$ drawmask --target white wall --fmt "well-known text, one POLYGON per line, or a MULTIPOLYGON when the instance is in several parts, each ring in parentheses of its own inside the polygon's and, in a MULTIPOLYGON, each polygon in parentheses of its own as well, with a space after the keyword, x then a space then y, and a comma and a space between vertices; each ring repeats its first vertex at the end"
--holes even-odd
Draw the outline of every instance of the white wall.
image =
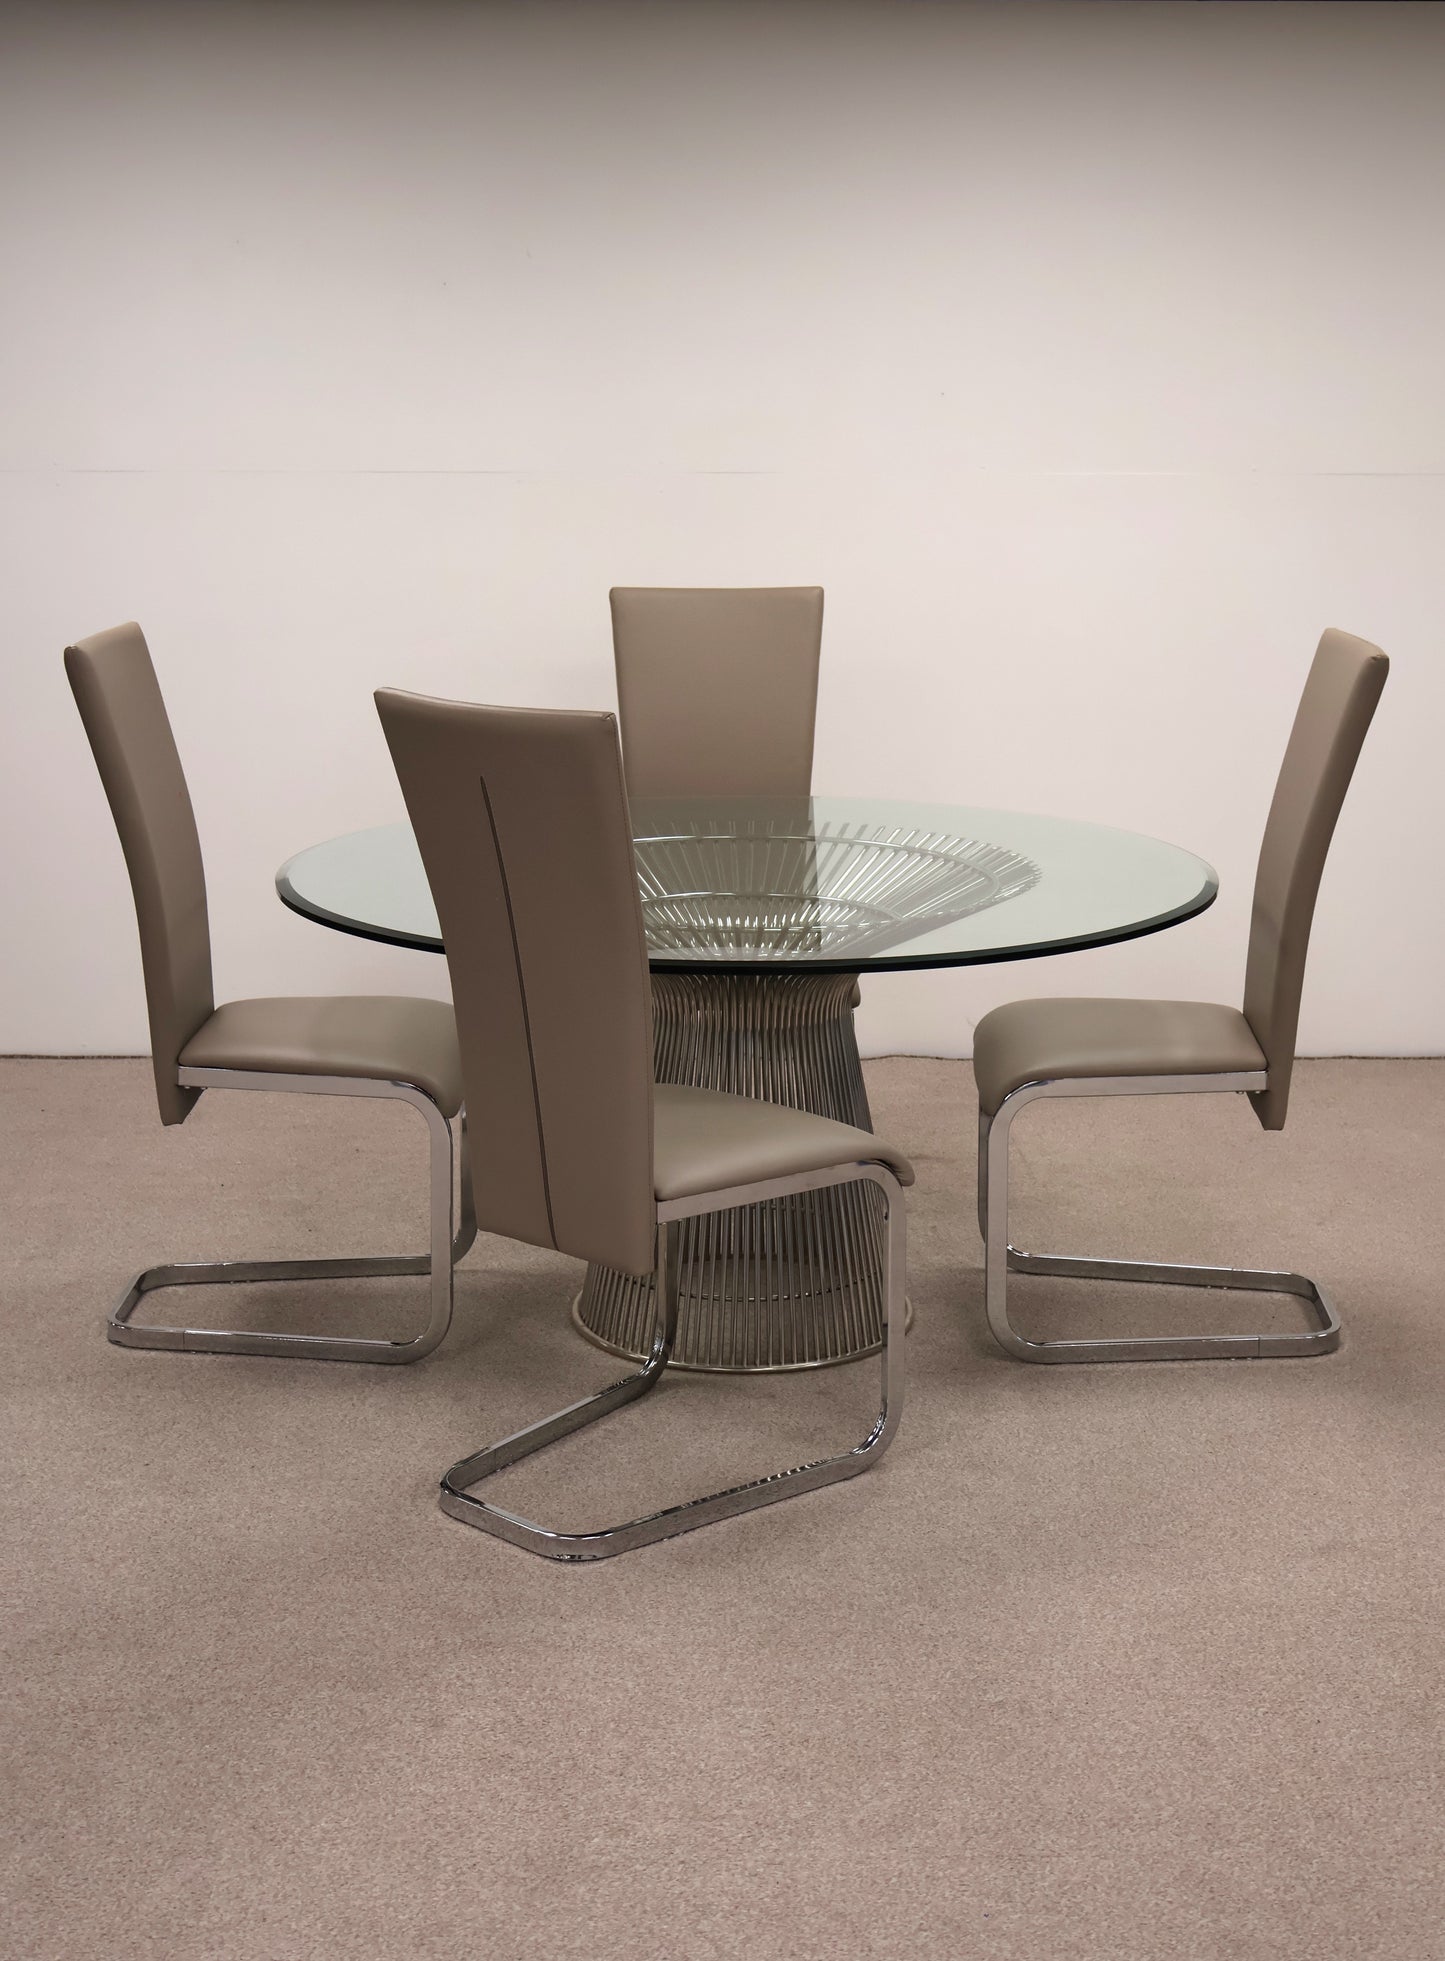
POLYGON ((286 914, 271 889, 277 862, 306 842, 401 813, 369 695, 382 682, 503 702, 610 704, 609 583, 824 583, 828 592, 817 787, 1053 810, 1166 835, 1217 863, 1224 896, 1204 919, 1144 942, 1058 961, 868 982, 862 1035, 870 1049, 968 1053, 972 1020, 998 999, 1045 990, 1236 995, 1258 835, 1296 693, 1320 628, 1334 623, 1383 643, 1396 666, 1340 831, 1318 918, 1303 1045, 1328 1052, 1445 1050, 1441 890, 1445 580, 1445 9, 1427 5, 486 4, 79 6, 56 0, 0 14, 0 247, 8 376, 3 432, 3 1049, 133 1051, 146 1042, 140 976, 120 855, 59 665, 64 641, 133 615, 145 623, 189 770, 207 857, 221 991, 443 990, 440 962, 343 939, 286 914))

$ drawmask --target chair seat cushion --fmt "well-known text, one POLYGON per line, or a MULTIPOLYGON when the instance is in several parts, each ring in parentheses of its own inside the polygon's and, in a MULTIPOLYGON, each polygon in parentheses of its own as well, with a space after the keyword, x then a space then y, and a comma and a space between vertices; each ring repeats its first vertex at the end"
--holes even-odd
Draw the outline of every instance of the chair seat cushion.
POLYGON ((989 1012, 977 1025, 974 1046, 974 1067, 981 1111, 991 1117, 1009 1094, 1029 1082, 1116 1076, 1192 1075, 1265 1070, 1267 1061, 1241 1012, 1213 1003, 1099 998, 1020 1000, 989 1012))
POLYGON ((449 1118, 457 1113, 462 1101, 462 1078, 453 1010, 450 1004, 412 997, 341 996, 264 998, 232 1002, 219 1007, 178 1056, 182 1066, 345 1077, 410 1083, 426 1092, 449 1118))
POLYGON ((913 1184, 913 1171, 903 1154, 870 1132, 810 1113, 701 1088, 657 1084, 654 1096, 654 1173, 656 1198, 661 1201, 694 1196, 743 1184, 868 1161, 886 1164, 903 1185, 913 1184))

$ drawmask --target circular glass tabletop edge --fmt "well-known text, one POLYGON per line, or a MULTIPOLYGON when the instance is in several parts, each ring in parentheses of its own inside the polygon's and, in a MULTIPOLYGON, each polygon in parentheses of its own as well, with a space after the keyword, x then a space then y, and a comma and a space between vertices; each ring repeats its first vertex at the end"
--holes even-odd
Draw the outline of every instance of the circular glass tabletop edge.
MULTIPOLYGON (((878 952, 868 956, 842 951, 836 954, 735 956, 648 949, 651 971, 742 976, 774 973, 853 974, 923 970, 1006 963, 1100 948, 1150 936, 1202 914, 1214 904, 1219 888, 1217 872, 1207 862, 1177 846, 1167 847, 1194 859, 1204 876, 1196 892, 1184 901, 1144 918, 1114 927, 987 947, 926 949, 920 952, 878 952)), ((277 871, 274 884, 282 904, 302 918, 366 941, 434 954, 445 954, 440 934, 419 934, 402 927, 387 928, 336 912, 297 890, 290 870, 300 859, 334 839, 320 841, 289 857, 277 871)), ((1148 834, 1077 820, 1081 827, 1160 844, 1148 834)), ((362 827, 399 830, 407 826, 362 827)))
POLYGON ((298 892, 290 879, 291 866, 312 847, 306 847, 285 862, 275 875, 275 889, 282 904, 301 917, 345 934, 375 943, 435 954, 444 954, 445 948, 439 935, 418 935, 401 928, 384 928, 336 913, 298 892))

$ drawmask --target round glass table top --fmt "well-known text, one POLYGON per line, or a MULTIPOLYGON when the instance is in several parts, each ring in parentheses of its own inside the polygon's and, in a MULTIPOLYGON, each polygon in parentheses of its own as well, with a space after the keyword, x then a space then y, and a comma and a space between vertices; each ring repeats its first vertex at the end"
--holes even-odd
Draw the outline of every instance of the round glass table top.
MULTIPOLYGON (((653 969, 728 972, 806 970, 849 972, 948 966, 1017 959, 1106 944, 1157 931, 1205 910, 1217 895, 1217 876, 1205 862, 1178 847, 1142 835, 1083 822, 994 810, 848 798, 818 797, 794 800, 710 799, 633 802, 632 815, 643 914, 653 969)), ((365 938, 441 952, 435 909, 411 827, 403 823, 349 833, 296 854, 276 874, 279 897, 303 916, 365 938)))

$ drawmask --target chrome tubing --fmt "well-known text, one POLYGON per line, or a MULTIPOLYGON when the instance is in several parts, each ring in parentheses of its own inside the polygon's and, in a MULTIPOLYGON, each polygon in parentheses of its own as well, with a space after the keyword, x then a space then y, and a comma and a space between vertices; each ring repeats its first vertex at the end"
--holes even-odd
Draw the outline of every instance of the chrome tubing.
POLYGON ((469 1249, 477 1232, 469 1172, 465 1112, 461 1118, 461 1223, 453 1237, 453 1144, 451 1126, 433 1099, 417 1086, 400 1081, 184 1067, 177 1072, 182 1086, 384 1098, 404 1101, 420 1112, 430 1132, 430 1250, 427 1254, 353 1258, 234 1261, 161 1265, 138 1273, 109 1317, 106 1334, 112 1343, 126 1348, 401 1364, 417 1361, 433 1351, 449 1331, 453 1300, 453 1269, 469 1249), (431 1279, 428 1321, 417 1334, 404 1340, 348 1338, 172 1326, 136 1322, 132 1317, 143 1296, 166 1287, 426 1275, 431 1279))
POLYGON ((1013 1120, 1026 1104, 1045 1097, 1254 1092, 1266 1086, 1263 1071, 1197 1076, 1121 1077, 1048 1080, 1025 1084, 1005 1098, 992 1119, 979 1112, 978 1207, 985 1252, 985 1312, 992 1337, 1011 1356, 1032 1363, 1080 1363, 1163 1360, 1284 1358, 1329 1353, 1340 1346, 1341 1326, 1334 1307, 1317 1283, 1298 1273, 1025 1252, 1009 1243, 1007 1217, 1009 1136, 1013 1120), (1306 1300, 1317 1317, 1319 1327, 1288 1334, 1243 1334, 1032 1340, 1020 1335, 1007 1316, 1007 1277, 1010 1271, 1055 1277, 1128 1281, 1236 1291, 1288 1294, 1306 1300))
POLYGON ((640 1371, 455 1463, 440 1483, 440 1507, 446 1514, 553 1561, 576 1563, 607 1558, 861 1473, 887 1449, 901 1422, 904 1387, 905 1214, 899 1182, 885 1166, 871 1163, 757 1183, 659 1205, 657 1299, 662 1303, 646 1363, 640 1371), (676 1334, 678 1313, 677 1224, 698 1214, 866 1180, 880 1188, 886 1209, 880 1411, 867 1436, 847 1451, 679 1504, 614 1527, 575 1533, 554 1531, 475 1497, 471 1489, 493 1474, 652 1390, 664 1375, 676 1334))

